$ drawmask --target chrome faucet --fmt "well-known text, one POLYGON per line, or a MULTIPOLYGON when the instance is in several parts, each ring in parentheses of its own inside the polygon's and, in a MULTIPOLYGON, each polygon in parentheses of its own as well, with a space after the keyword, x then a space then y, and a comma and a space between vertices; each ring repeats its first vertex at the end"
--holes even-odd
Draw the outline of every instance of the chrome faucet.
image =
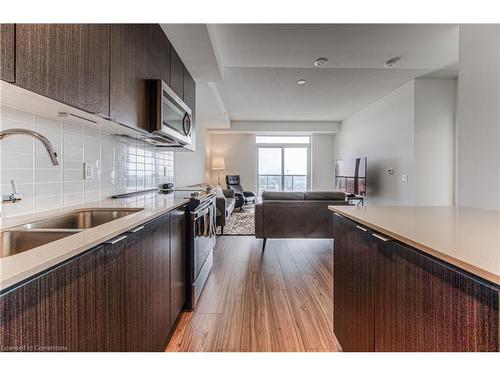
POLYGON ((15 203, 20 200, 22 199, 22 195, 19 193, 17 193, 16 185, 15 184, 14 180, 11 180, 12 194, 2 195, 2 203, 15 203))
MULTIPOLYGON (((53 146, 49 140, 41 134, 37 132, 31 130, 18 128, 11 128, 0 131, 0 140, 9 136, 17 134, 30 136, 40 141, 45 147, 53 165, 55 166, 59 165, 57 154, 54 150, 53 146)), ((2 195, 2 203, 16 203, 22 199, 22 195, 19 193, 17 193, 15 182, 11 179, 12 194, 2 195)), ((0 215, 1 218, 1 212, 0 215)))
POLYGON ((57 154, 54 150, 53 146, 49 140, 46 137, 39 133, 31 130, 18 128, 11 128, 0 131, 0 140, 9 136, 17 134, 30 136, 40 141, 45 147, 53 165, 55 166, 60 165, 57 158, 57 154))

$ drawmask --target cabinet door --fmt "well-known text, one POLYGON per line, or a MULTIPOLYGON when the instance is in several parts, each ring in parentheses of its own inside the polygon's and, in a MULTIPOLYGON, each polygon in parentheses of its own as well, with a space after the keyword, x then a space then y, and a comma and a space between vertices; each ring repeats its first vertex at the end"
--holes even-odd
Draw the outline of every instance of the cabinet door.
POLYGON ((374 346, 373 327, 373 315, 374 303, 373 296, 374 258, 376 249, 368 231, 364 228, 346 219, 334 216, 334 332, 341 346, 344 351, 373 351, 374 346))
POLYGON ((184 68, 184 95, 183 99, 186 104, 191 108, 192 114, 192 141, 190 145, 185 147, 187 149, 191 151, 196 151, 196 85, 194 80, 186 68, 184 68))
POLYGON ((170 86, 170 51, 171 45, 160 25, 156 24, 152 25, 151 36, 151 79, 160 79, 170 86))
POLYGON ((151 242, 151 247, 153 254, 153 261, 155 266, 154 283, 155 288, 153 292, 155 303, 154 313, 152 317, 154 324, 154 340, 155 350, 164 351, 168 343, 169 334, 172 327, 171 310, 170 263, 170 228, 171 218, 170 213, 161 216, 155 220, 155 225, 151 226, 149 232, 148 236, 151 242))
POLYGON ((8 82, 14 82, 15 78, 15 28, 14 24, 0 24, 0 79, 4 80, 8 82))
POLYGON ((85 254, 59 266, 52 270, 8 292, 0 297, 0 346, 7 349, 29 351, 91 351, 96 350, 96 316, 95 269, 98 249, 93 249, 85 254))
POLYGON ((125 262, 125 251, 129 245, 128 240, 126 236, 121 236, 104 245, 103 245, 97 254, 96 265, 96 279, 95 283, 96 303, 96 351, 124 351, 126 347, 125 336, 126 319, 125 310, 125 273, 127 269, 125 262))
POLYGON ((172 45, 171 47, 170 55, 171 59, 170 82, 170 86, 175 93, 182 99, 184 95, 184 66, 179 56, 172 45))
POLYGON ((168 334, 169 327, 160 327, 157 323, 156 309, 161 306, 160 301, 162 297, 161 285, 157 282, 159 278, 157 264, 159 260, 157 256, 159 244, 158 228, 160 221, 157 219, 133 230, 129 235, 129 246, 126 252, 126 262, 127 266, 126 285, 126 337, 127 351, 156 351, 164 349, 158 345, 158 329, 168 334))
POLYGON ((99 24, 16 24, 16 39, 16 70, 15 79, 16 85, 58 101, 89 112, 109 115, 109 25, 99 24))
POLYGON ((185 208, 180 208, 171 212, 171 237, 170 242, 171 268, 171 316, 172 324, 176 321, 183 307, 186 300, 186 291, 187 285, 186 274, 187 260, 186 235, 186 224, 187 216, 185 208))
POLYGON ((378 244, 375 304, 375 350, 380 351, 498 351, 498 291, 482 282, 422 253, 393 241, 378 244))
POLYGON ((147 81, 151 76, 151 60, 150 39, 151 25, 139 24, 115 24, 111 26, 110 81, 110 117, 126 125, 143 129, 148 129, 148 102, 147 81))

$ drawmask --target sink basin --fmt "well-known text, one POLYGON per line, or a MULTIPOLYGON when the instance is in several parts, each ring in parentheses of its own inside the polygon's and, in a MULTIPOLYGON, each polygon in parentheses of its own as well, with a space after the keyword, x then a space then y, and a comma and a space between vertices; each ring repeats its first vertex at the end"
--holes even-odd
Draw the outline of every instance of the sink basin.
POLYGON ((132 209, 111 209, 98 208, 94 209, 87 209, 77 210, 67 214, 30 223, 21 226, 18 228, 27 229, 73 229, 80 230, 89 229, 126 216, 142 210, 142 208, 132 209))
POLYGON ((98 226, 134 213, 143 210, 142 208, 88 208, 73 211, 60 216, 45 219, 22 225, 18 227, 0 232, 1 239, 0 258, 6 257, 26 251, 80 232, 83 230, 93 228, 98 226))
POLYGON ((0 257, 2 258, 17 254, 54 241, 61 239, 79 232, 80 231, 37 231, 7 230, 0 233, 1 242, 0 253, 0 257))

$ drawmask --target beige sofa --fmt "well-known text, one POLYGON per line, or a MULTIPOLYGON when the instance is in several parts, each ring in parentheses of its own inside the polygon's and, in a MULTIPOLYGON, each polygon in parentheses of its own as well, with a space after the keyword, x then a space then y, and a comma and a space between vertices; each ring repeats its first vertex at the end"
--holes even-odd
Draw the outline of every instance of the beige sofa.
POLYGON ((255 209, 255 234, 256 238, 263 238, 263 251, 268 238, 333 238, 333 217, 332 213, 328 208, 329 205, 349 205, 344 192, 322 192, 318 191, 302 192, 271 192, 265 191, 262 195, 262 201, 256 204, 255 209))

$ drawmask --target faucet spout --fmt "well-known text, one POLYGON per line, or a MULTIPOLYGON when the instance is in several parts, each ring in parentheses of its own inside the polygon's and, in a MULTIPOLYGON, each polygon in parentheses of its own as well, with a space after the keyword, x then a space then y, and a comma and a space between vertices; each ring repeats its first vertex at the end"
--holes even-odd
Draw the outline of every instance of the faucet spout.
POLYGON ((28 129, 15 128, 6 129, 0 132, 0 140, 9 136, 17 134, 30 136, 40 141, 44 146, 50 158, 53 165, 56 166, 60 164, 57 158, 57 154, 54 150, 54 148, 50 141, 46 137, 39 133, 28 129))

